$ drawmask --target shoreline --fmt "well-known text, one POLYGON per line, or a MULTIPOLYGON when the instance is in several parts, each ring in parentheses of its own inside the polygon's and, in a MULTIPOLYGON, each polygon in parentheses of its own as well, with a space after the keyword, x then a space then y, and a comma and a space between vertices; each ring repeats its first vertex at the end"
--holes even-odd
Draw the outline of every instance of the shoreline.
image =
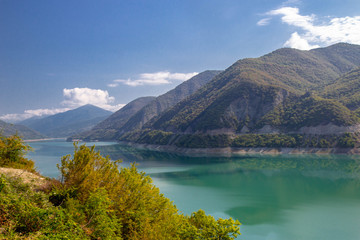
POLYGON ((22 141, 26 142, 30 142, 43 141, 59 140, 66 140, 66 138, 43 138, 41 139, 27 139, 22 141))
POLYGON ((223 148, 181 148, 174 146, 163 145, 143 144, 128 142, 120 141, 119 144, 129 146, 136 148, 162 152, 175 153, 187 156, 202 156, 206 155, 228 157, 245 155, 250 154, 278 155, 286 154, 295 155, 307 154, 326 155, 336 154, 339 155, 360 155, 360 148, 267 148, 263 147, 247 148, 246 147, 242 148, 227 147, 223 148))

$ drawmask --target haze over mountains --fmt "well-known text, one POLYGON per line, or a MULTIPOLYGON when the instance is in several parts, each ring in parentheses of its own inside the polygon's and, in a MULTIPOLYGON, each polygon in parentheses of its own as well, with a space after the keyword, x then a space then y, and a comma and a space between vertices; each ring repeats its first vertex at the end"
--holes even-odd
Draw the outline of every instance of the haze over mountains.
MULTIPOLYGON (((184 136, 211 136, 215 137, 223 135, 232 136, 247 134, 309 134, 313 133, 322 134, 343 134, 347 132, 356 132, 360 130, 358 112, 360 104, 359 86, 360 46, 344 43, 340 43, 328 47, 304 51, 287 48, 280 49, 259 58, 243 59, 236 62, 226 70, 216 75, 207 83, 176 104, 168 105, 160 111, 153 110, 162 105, 155 101, 136 112, 122 127, 112 129, 118 131, 109 138, 98 139, 117 140, 144 143, 170 145, 181 145, 178 141, 184 141, 184 136)), ((167 97, 175 98, 176 94, 170 91, 167 97)), ((96 136, 87 135, 87 139, 96 140, 96 136)))
POLYGON ((80 132, 85 131, 93 127, 94 125, 103 120, 113 113, 92 105, 86 105, 76 109, 43 118, 39 119, 29 119, 19 123, 35 130, 48 137, 57 137, 55 138, 67 137, 73 134, 80 132))

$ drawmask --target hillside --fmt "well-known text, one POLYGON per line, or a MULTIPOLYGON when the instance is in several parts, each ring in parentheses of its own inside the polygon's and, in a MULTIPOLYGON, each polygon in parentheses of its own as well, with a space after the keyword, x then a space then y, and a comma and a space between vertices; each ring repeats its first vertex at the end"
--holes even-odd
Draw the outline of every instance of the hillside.
POLYGON ((109 140, 113 140, 117 131, 137 112, 142 108, 148 104, 156 98, 154 97, 142 97, 132 101, 122 108, 110 116, 93 127, 90 131, 80 132, 68 138, 68 140, 77 139, 82 139, 87 141, 96 140, 102 140, 104 141, 109 140))
MULTIPOLYGON (((111 115, 111 112, 97 107, 92 105, 86 105, 76 109, 46 117, 41 119, 35 120, 30 122, 27 126, 49 137, 66 137, 75 134, 79 132, 85 131, 90 129, 98 123, 106 118, 111 115)), ((23 123, 27 124, 26 122, 23 123)))
MULTIPOLYGON (((137 104, 138 107, 144 104, 144 106, 140 109, 132 107, 142 99, 135 100, 124 107, 123 109, 132 109, 130 114, 124 113, 122 109, 98 125, 94 127, 91 131, 77 135, 72 136, 69 140, 73 138, 78 138, 86 140, 115 140, 124 133, 127 132, 139 129, 151 119, 172 106, 191 95, 204 85, 213 79, 213 78, 222 71, 212 71, 208 70, 201 73, 182 83, 175 88, 145 104, 147 102, 142 100, 141 104, 137 104)), ((145 100, 150 100, 149 98, 145 100)))
POLYGON ((348 108, 344 105, 353 95, 356 100, 355 91, 350 93, 341 101, 337 101, 340 91, 331 92, 335 85, 342 88, 352 85, 356 82, 358 71, 353 69, 360 67, 360 46, 340 43, 326 48, 304 51, 286 48, 277 50, 260 58, 239 60, 223 72, 217 75, 214 79, 191 96, 154 118, 143 127, 142 133, 128 132, 122 136, 120 140, 137 142, 141 139, 151 139, 150 135, 155 133, 148 130, 161 131, 169 137, 168 141, 162 140, 163 144, 170 144, 175 142, 175 135, 182 134, 190 135, 194 134, 217 135, 224 134, 267 133, 265 134, 295 133, 304 134, 312 131, 339 134, 347 132, 357 132, 358 117, 352 112, 353 108, 348 108), (326 96, 324 89, 329 89, 326 96), (322 128, 322 130, 313 130, 317 128, 322 128))
POLYGON ((24 139, 39 139, 44 138, 44 135, 40 134, 40 133, 33 130, 23 125, 15 124, 10 124, 0 120, 0 133, 4 135, 5 136, 10 136, 16 134, 17 134, 23 138, 24 139))

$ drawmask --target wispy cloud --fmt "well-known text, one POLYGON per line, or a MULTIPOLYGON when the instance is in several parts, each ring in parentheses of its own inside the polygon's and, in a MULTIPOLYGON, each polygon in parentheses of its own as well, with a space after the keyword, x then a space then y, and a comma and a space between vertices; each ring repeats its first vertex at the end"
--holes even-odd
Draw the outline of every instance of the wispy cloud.
POLYGON ((257 22, 258 27, 259 26, 265 26, 269 24, 271 19, 272 18, 264 18, 260 20, 257 22))
POLYGON ((120 84, 122 84, 130 86, 153 85, 157 85, 168 84, 174 81, 185 81, 198 74, 197 72, 189 73, 171 73, 167 71, 162 71, 160 72, 150 73, 146 73, 140 74, 138 78, 136 79, 117 79, 115 80, 111 83, 106 86, 111 87, 116 87, 120 84))
POLYGON ((282 22, 291 26, 298 28, 298 31, 294 32, 284 44, 285 47, 289 47, 307 50, 340 42, 344 42, 356 44, 360 44, 360 16, 348 17, 350 16, 342 17, 333 17, 335 18, 328 17, 320 19, 315 15, 301 15, 299 9, 295 7, 283 7, 267 12, 266 15, 271 17, 264 18, 258 21, 257 25, 262 26, 268 25, 272 16, 281 16, 282 22))
POLYGON ((18 114, 7 114, 0 116, 0 119, 6 122, 10 122, 13 123, 21 121, 29 118, 36 117, 40 117, 52 115, 70 110, 70 108, 56 108, 54 109, 39 109, 29 110, 25 110, 24 113, 18 114))
POLYGON ((0 120, 7 122, 14 123, 30 118, 35 117, 43 117, 52 115, 70 110, 87 104, 91 104, 110 111, 116 111, 123 107, 126 104, 113 104, 115 98, 109 95, 107 91, 99 89, 82 88, 78 88, 68 89, 64 88, 63 91, 64 100, 60 103, 64 106, 63 108, 47 109, 43 109, 25 110, 24 113, 16 114, 7 114, 0 116, 0 120))

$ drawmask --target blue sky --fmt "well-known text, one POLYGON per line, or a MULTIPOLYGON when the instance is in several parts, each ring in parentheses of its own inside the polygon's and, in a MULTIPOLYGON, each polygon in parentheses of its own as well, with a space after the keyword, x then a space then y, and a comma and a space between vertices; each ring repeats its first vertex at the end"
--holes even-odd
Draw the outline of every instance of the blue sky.
POLYGON ((0 119, 10 122, 33 116, 56 113, 90 103, 113 111, 139 96, 155 96, 164 93, 195 74, 207 70, 218 70, 225 69, 237 60, 248 57, 258 57, 282 47, 292 47, 305 50, 317 47, 323 47, 340 41, 360 44, 360 0, 292 0, 288 1, 260 0, 88 0, 0 0, 0 119))

